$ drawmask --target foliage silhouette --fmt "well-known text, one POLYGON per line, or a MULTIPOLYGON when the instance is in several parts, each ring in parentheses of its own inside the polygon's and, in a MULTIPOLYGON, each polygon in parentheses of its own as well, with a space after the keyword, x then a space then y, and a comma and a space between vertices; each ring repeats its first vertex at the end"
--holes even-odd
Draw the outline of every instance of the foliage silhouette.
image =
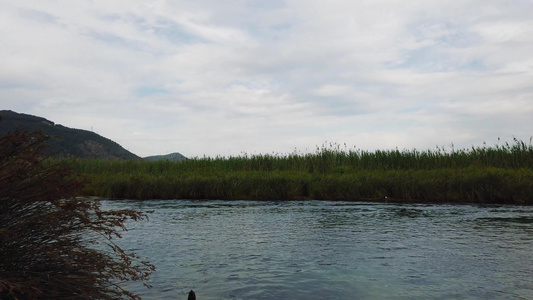
POLYGON ((114 243, 113 238, 120 238, 120 229, 125 230, 125 221, 146 219, 146 215, 133 210, 108 211, 102 210, 98 200, 78 197, 82 179, 65 166, 42 163, 42 146, 49 138, 40 132, 13 131, 0 139, 0 299, 140 299, 140 297, 122 288, 119 283, 126 281, 145 281, 155 268, 150 263, 141 260, 135 254, 126 252, 114 243))

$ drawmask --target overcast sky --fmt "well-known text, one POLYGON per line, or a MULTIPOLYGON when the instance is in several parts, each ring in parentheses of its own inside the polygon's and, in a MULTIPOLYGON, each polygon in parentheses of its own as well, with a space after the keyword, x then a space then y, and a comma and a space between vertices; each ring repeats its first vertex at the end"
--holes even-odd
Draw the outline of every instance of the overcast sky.
POLYGON ((363 149, 434 149, 436 145, 464 147, 496 144, 499 136, 505 142, 515 137, 528 142, 533 133, 533 0, 214 0, 174 1, 98 0, 86 1, 0 0, 0 108, 40 116, 69 127, 91 130, 115 141, 139 156, 179 152, 188 157, 269 153, 312 152, 325 142, 363 149))

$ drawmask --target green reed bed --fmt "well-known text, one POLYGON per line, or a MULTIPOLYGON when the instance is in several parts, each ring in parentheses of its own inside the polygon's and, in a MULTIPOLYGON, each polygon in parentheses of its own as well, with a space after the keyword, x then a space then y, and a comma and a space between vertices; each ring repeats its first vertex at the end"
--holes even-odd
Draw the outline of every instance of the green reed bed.
POLYGON ((439 148, 432 151, 407 150, 369 151, 342 148, 338 145, 328 145, 317 148, 314 153, 268 154, 251 155, 243 154, 236 157, 194 158, 178 162, 164 161, 151 162, 141 161, 65 160, 60 162, 68 164, 84 175, 89 180, 84 192, 88 195, 116 198, 143 199, 303 199, 360 200, 459 202, 533 204, 533 145, 516 140, 514 144, 497 145, 493 147, 475 147, 460 150, 439 148))

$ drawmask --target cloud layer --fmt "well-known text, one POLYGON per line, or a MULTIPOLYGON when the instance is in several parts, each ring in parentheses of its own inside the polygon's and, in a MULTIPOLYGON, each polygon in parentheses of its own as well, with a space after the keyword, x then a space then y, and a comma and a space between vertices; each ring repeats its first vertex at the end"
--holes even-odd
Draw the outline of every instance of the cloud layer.
POLYGON ((0 1, 0 108, 42 116, 66 126, 93 130, 118 142, 134 153, 143 156, 179 151, 187 156, 238 155, 242 153, 285 153, 293 150, 306 151, 326 141, 369 149, 411 148, 426 149, 451 143, 463 147, 515 137, 526 140, 532 135, 533 93, 533 2, 529 0, 409 1, 307 1, 218 1, 210 0, 188 1, 0 1))

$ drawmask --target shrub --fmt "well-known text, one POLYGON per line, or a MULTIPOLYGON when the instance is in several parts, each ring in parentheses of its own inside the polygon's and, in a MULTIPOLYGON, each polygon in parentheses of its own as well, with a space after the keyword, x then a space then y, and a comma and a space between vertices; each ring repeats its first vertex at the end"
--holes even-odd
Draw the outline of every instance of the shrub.
POLYGON ((135 210, 101 211, 99 201, 78 197, 81 184, 80 179, 67 168, 58 164, 42 164, 41 150, 43 143, 49 138, 40 133, 34 133, 15 131, 0 139, 0 299, 140 299, 140 297, 120 287, 122 281, 145 281, 154 269, 153 265, 141 260, 132 253, 127 253, 113 242, 111 238, 120 237, 119 229, 125 229, 124 225, 127 220, 139 220, 147 217, 135 210))

